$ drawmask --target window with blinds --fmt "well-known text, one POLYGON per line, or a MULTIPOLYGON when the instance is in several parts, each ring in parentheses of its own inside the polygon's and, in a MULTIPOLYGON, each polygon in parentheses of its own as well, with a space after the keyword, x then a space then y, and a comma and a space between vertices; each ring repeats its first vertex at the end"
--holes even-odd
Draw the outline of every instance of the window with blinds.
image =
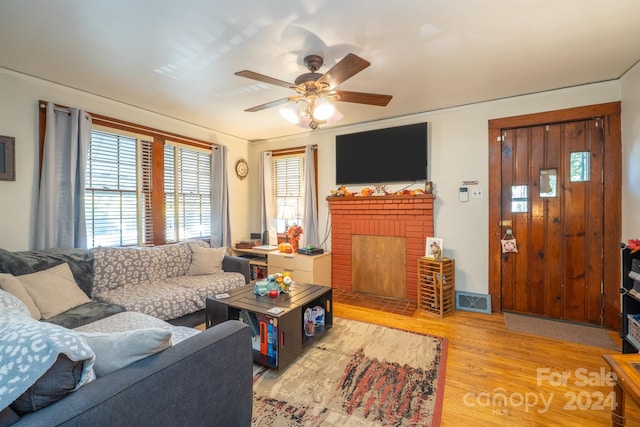
POLYGON ((87 229, 87 243, 89 247, 104 246, 119 246, 143 244, 144 240, 139 230, 143 227, 138 220, 138 195, 139 191, 138 172, 138 139, 128 136, 115 134, 93 129, 88 154, 86 177, 85 206, 87 229))
POLYGON ((301 224, 302 210, 303 184, 304 171, 303 154, 296 155, 278 156, 273 156, 273 175, 274 201, 276 224, 276 231, 283 234, 289 226, 295 224, 301 224))
POLYGON ((166 213, 165 228, 167 241, 176 241, 194 238, 209 238, 211 233, 211 155, 209 150, 200 150, 166 143, 164 151, 164 159, 165 205, 166 213))

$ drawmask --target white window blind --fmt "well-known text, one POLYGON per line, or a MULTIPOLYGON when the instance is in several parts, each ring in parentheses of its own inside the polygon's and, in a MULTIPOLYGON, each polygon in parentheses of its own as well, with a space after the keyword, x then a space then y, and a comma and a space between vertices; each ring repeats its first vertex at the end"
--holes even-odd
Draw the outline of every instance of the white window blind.
POLYGON ((165 180, 166 234, 167 241, 176 241, 194 238, 209 238, 211 233, 211 156, 209 150, 200 150, 188 147, 167 144, 164 151, 165 155, 164 182, 165 180))
POLYGON ((291 224, 301 224, 302 208, 303 182, 303 154, 298 155, 274 156, 272 161, 273 163, 273 182, 275 205, 276 231, 283 234, 291 224))
POLYGON ((87 242, 89 247, 101 246, 120 246, 140 244, 144 243, 143 238, 139 239, 141 226, 138 219, 138 189, 137 138, 97 130, 93 130, 88 155, 86 178, 85 207, 87 226, 87 242))

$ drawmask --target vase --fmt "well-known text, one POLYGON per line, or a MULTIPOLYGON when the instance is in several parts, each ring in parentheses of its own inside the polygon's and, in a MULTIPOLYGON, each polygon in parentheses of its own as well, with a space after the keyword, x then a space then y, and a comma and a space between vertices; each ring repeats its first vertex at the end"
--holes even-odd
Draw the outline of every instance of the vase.
POLYGON ((297 239, 291 238, 293 239, 290 239, 291 248, 293 253, 297 253, 299 245, 299 240, 297 239))

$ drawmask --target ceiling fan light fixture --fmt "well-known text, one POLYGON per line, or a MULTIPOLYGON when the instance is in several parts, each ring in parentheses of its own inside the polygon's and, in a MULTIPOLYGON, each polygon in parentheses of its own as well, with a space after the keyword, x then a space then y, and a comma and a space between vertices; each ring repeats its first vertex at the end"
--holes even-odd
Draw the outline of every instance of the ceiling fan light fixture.
POLYGON ((321 121, 325 121, 332 117, 336 110, 334 106, 325 98, 321 96, 315 103, 313 110, 313 116, 315 120, 321 121))
POLYGON ((334 114, 326 120, 326 123, 330 125, 344 118, 344 116, 339 110, 335 109, 334 114))
POLYGON ((283 118, 290 122, 294 124, 298 124, 299 120, 299 112, 297 107, 295 103, 291 102, 286 105, 280 109, 280 113, 283 118))

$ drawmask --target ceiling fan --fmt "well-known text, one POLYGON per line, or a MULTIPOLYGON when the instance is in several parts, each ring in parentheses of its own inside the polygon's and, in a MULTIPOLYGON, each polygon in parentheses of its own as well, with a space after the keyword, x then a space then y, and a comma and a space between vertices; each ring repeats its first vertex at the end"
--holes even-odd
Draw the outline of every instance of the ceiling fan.
POLYGON ((290 103, 287 107, 281 109, 281 114, 290 121, 299 125, 316 129, 319 124, 332 122, 338 120, 342 117, 330 101, 348 102, 378 106, 386 106, 393 96, 371 93, 337 90, 336 87, 359 72, 371 65, 368 61, 352 53, 351 52, 324 74, 317 73, 318 69, 323 65, 324 61, 320 55, 309 55, 304 58, 304 63, 310 72, 299 75, 292 84, 291 83, 247 70, 236 72, 235 75, 295 90, 297 94, 244 110, 248 112, 254 112, 290 103))

